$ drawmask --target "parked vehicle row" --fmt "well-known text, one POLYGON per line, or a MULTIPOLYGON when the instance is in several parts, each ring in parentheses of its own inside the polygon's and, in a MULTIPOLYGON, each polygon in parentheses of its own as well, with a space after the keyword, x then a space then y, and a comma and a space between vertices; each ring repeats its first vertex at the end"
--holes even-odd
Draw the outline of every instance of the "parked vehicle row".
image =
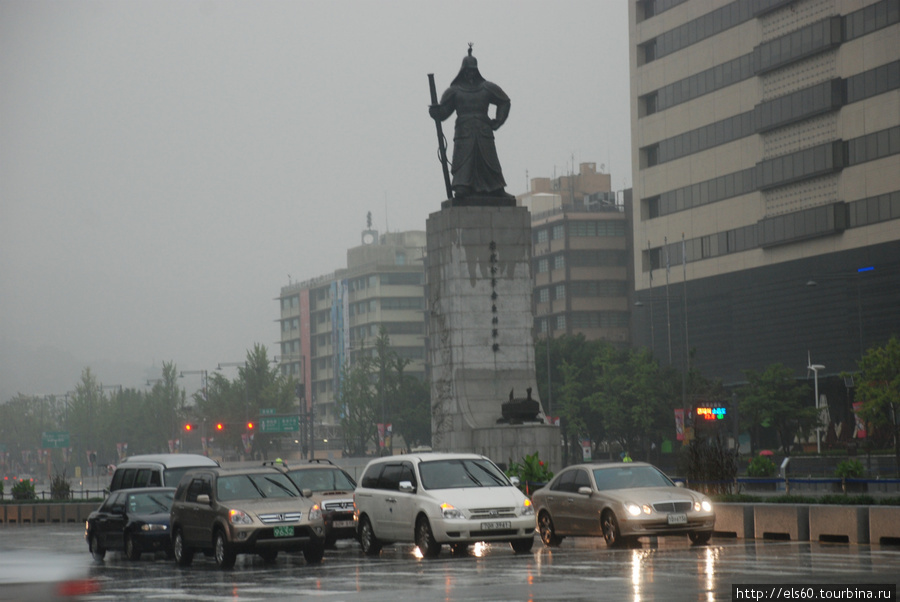
MULTIPOLYGON (((337 539, 358 538, 363 554, 375 555, 392 543, 415 543, 422 557, 437 557, 445 544, 456 555, 478 542, 508 542, 515 553, 531 552, 536 529, 545 546, 556 547, 566 537, 603 537, 610 547, 629 544, 644 536, 687 535, 695 545, 709 542, 716 519, 708 497, 677 485, 654 466, 642 462, 581 464, 565 468, 530 498, 488 458, 477 454, 426 453, 381 457, 368 463, 358 485, 345 471, 327 461, 314 461, 290 467, 279 461, 252 468, 223 468, 217 465, 186 468, 176 487, 133 487, 114 490, 86 522, 85 538, 94 557, 102 560, 107 550, 119 550, 135 561, 143 552, 164 552, 182 566, 190 566, 196 551, 213 556, 220 569, 232 568, 238 554, 256 554, 271 564, 281 552, 302 552, 308 563, 318 563, 337 539)), ((160 480, 168 483, 163 469, 160 480)))

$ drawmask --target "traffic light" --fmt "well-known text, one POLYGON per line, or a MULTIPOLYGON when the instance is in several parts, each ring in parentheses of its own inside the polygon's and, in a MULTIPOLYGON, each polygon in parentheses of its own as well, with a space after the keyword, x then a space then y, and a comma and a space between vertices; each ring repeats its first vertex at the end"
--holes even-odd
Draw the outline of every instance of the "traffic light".
POLYGON ((254 424, 252 421, 247 423, 247 429, 249 430, 253 430, 254 428, 254 424))
POLYGON ((192 431, 195 427, 195 425, 190 423, 186 423, 184 426, 184 430, 187 432, 188 432, 192 431))
POLYGON ((217 423, 216 423, 215 427, 217 431, 223 431, 225 427, 224 423, 219 422, 217 423))

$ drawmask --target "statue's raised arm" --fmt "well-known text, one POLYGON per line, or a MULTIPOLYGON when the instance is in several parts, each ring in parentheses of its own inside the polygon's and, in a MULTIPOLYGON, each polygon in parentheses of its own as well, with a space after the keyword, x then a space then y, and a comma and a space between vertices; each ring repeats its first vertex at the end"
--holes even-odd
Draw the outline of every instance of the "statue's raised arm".
POLYGON ((454 132, 454 143, 451 165, 453 197, 458 199, 475 196, 514 198, 505 192, 505 183, 496 150, 493 132, 501 127, 509 116, 510 99, 499 86, 484 79, 480 73, 470 44, 468 54, 464 59, 459 73, 442 96, 439 103, 429 106, 429 114, 434 120, 443 121, 455 112, 457 116, 454 132), (496 106, 494 117, 489 116, 490 105, 496 106))

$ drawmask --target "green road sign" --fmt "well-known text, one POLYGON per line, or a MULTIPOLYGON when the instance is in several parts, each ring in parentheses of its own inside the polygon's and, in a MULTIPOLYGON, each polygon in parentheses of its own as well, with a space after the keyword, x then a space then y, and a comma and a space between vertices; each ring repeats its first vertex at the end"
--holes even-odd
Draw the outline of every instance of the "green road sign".
POLYGON ((260 417, 260 428, 261 432, 273 433, 280 432, 294 432, 299 430, 299 416, 293 416, 265 417, 260 417))
POLYGON ((42 432, 42 448, 66 448, 70 446, 70 436, 69 432, 61 431, 55 432, 42 432))

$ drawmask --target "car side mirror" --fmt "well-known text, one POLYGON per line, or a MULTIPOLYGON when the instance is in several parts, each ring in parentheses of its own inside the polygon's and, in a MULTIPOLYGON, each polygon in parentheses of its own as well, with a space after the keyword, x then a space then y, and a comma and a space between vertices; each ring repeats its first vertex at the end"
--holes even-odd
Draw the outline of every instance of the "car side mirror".
POLYGON ((676 487, 680 487, 682 488, 684 487, 684 483, 681 481, 676 481, 675 484, 676 487))
POLYGON ((410 481, 401 481, 399 484, 399 491, 405 493, 415 493, 415 488, 410 481))
POLYGON ((521 481, 520 481, 519 477, 515 476, 511 476, 513 477, 510 477, 510 482, 511 482, 513 486, 519 487, 521 481))
POLYGON ((199 504, 204 504, 209 505, 210 503, 210 498, 208 494, 201 494, 197 496, 196 502, 199 504))
POLYGON ((302 497, 311 498, 313 494, 312 490, 308 488, 301 490, 302 497))
POLYGON ((578 492, 579 494, 586 495, 591 495, 592 491, 590 487, 584 486, 580 487, 579 486, 578 492))

